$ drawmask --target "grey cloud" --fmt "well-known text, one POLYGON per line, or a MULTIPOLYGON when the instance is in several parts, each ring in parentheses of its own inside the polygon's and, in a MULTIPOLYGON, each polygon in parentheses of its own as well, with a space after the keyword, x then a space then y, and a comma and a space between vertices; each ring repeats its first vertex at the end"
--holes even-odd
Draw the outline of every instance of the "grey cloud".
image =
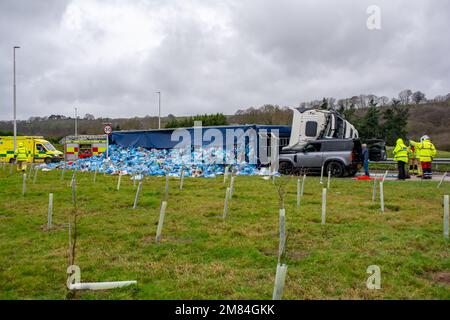
POLYGON ((84 113, 92 113, 98 116, 137 116, 157 114, 155 91, 163 91, 163 114, 171 113, 180 115, 210 112, 234 113, 237 109, 267 103, 295 105, 302 101, 332 96, 339 98, 364 93, 394 96, 403 88, 420 89, 430 97, 450 91, 450 61, 447 57, 450 47, 447 33, 450 28, 450 3, 445 1, 348 1, 286 1, 251 0, 241 1, 120 1, 114 2, 76 0, 14 1, 0 1, 0 119, 10 119, 12 98, 12 46, 19 44, 23 47, 18 54, 18 113, 21 118, 54 113, 71 114, 75 105, 84 113), (374 3, 381 8, 382 28, 379 32, 366 29, 366 8, 374 3), (63 26, 63 16, 73 5, 82 7, 80 30, 63 26))

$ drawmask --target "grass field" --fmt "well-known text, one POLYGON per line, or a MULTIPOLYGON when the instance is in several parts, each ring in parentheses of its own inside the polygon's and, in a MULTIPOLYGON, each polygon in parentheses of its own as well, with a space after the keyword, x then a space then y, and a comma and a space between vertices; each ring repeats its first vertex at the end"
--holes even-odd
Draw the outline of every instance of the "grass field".
MULTIPOLYGON (((169 201, 160 245, 154 242, 164 184, 164 177, 146 177, 138 209, 132 209, 135 190, 129 177, 123 177, 121 191, 116 191, 117 177, 98 175, 96 185, 91 173, 77 173, 77 196, 80 215, 75 263, 81 267, 81 281, 104 281, 137 280, 138 285, 105 291, 85 291, 76 293, 72 299, 271 299, 277 261, 278 239, 278 197, 274 184, 259 177, 237 177, 231 207, 226 221, 221 218, 226 187, 222 179, 186 178, 183 191, 178 189, 179 180, 171 177, 169 201)), ((435 181, 409 182, 385 181, 386 212, 381 214, 378 202, 371 203, 372 182, 333 178, 327 200, 327 225, 321 225, 321 186, 317 177, 307 177, 301 209, 296 208, 296 179, 289 179, 286 197, 288 273, 283 299, 450 299, 450 240, 443 238, 442 197, 450 192, 450 182, 446 182, 437 190, 435 181), (367 268, 370 264, 381 267, 381 290, 366 289, 367 268)), ((61 172, 39 172, 36 183, 28 180, 26 197, 22 197, 22 177, 16 173, 11 176, 0 167, 0 299, 64 299, 68 297, 66 286, 68 253, 68 231, 66 225, 72 208, 69 182, 71 173, 66 172, 64 182, 60 180, 61 172), (54 229, 46 231, 48 195, 54 193, 54 229)))

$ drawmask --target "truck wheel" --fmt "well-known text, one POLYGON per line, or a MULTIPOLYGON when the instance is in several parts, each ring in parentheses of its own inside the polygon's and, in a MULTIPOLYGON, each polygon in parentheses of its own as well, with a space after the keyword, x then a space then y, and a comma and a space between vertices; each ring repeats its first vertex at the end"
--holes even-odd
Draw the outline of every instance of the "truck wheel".
POLYGON ((15 163, 15 159, 13 158, 12 157, 9 161, 10 164, 14 164, 15 163))
POLYGON ((288 175, 292 173, 293 171, 293 165, 289 162, 280 162, 279 165, 279 170, 280 174, 288 175))
POLYGON ((328 174, 328 171, 331 171, 331 176, 337 177, 341 177, 343 176, 345 172, 345 168, 344 167, 340 162, 336 161, 332 161, 328 163, 326 169, 326 173, 323 175, 328 174))
POLYGON ((46 163, 44 164, 48 164, 47 165, 51 163, 52 162, 51 158, 45 158, 44 162, 46 163))

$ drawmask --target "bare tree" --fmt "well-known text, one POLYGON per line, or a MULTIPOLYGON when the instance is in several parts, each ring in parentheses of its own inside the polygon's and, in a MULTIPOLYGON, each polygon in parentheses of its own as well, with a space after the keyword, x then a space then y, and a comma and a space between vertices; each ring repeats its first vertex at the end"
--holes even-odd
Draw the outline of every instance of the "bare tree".
POLYGON ((328 100, 328 109, 332 110, 332 109, 334 110, 336 106, 336 99, 332 97, 329 97, 328 100))
POLYGON ((364 94, 360 94, 359 96, 360 100, 360 107, 362 108, 366 108, 367 106, 368 101, 369 103, 368 96, 364 94))
POLYGON ((284 210, 285 206, 285 202, 286 192, 287 192, 286 187, 288 184, 291 179, 292 181, 293 176, 289 174, 293 174, 290 172, 286 175, 282 175, 278 177, 276 177, 275 181, 275 185, 278 192, 279 208, 284 210))
POLYGON ((379 98, 379 102, 380 102, 382 106, 384 106, 388 105, 388 104, 390 100, 387 96, 383 96, 379 98))
POLYGON ((417 104, 419 104, 421 102, 426 100, 425 98, 425 94, 420 91, 417 91, 412 94, 412 101, 417 104))
POLYGON ((86 115, 85 113, 84 120, 95 120, 95 119, 94 115, 87 113, 86 115))
POLYGON ((402 91, 401 91, 398 96, 402 104, 406 105, 409 104, 410 98, 412 95, 412 91, 410 89, 406 89, 402 91))
POLYGON ((351 104, 357 108, 359 108, 361 104, 360 102, 361 100, 359 96, 352 96, 354 97, 350 98, 351 104))
POLYGON ((436 96, 433 100, 435 102, 445 102, 446 98, 445 100, 446 97, 442 95, 440 95, 436 96))
POLYGON ((370 102, 372 101, 374 103, 379 103, 379 99, 376 95, 372 94, 368 94, 367 97, 368 101, 370 102))

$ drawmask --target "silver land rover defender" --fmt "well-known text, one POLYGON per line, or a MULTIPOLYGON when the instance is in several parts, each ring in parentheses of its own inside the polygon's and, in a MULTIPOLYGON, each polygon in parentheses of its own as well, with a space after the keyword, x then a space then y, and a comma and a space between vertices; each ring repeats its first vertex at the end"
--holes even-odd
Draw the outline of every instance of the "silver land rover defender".
POLYGON ((362 157, 361 142, 357 139, 320 139, 307 142, 301 149, 284 149, 279 156, 279 172, 282 174, 293 174, 301 172, 314 173, 320 173, 323 165, 324 175, 327 175, 329 170, 332 176, 342 177, 343 176, 354 176, 362 166, 362 157))

